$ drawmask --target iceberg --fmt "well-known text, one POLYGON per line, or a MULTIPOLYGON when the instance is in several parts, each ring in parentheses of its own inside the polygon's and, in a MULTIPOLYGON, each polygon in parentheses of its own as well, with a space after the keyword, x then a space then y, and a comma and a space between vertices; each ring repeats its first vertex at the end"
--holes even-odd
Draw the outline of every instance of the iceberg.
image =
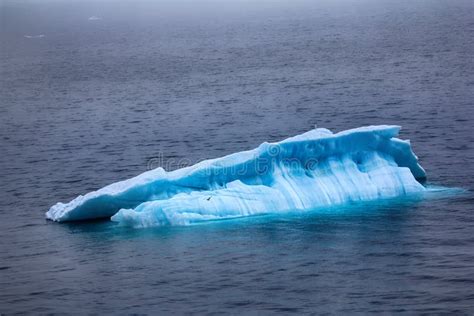
POLYGON ((41 34, 37 35, 24 35, 25 38, 31 39, 42 38, 46 36, 44 34, 41 34))
POLYGON ((202 161, 192 166, 168 172, 161 168, 154 169, 130 179, 112 184, 96 191, 79 196, 68 203, 56 203, 46 214, 46 218, 58 222, 106 218, 125 226, 142 227, 173 225, 187 225, 210 220, 227 219, 255 215, 310 210, 323 207, 330 207, 358 202, 387 199, 422 193, 427 189, 422 184, 426 177, 424 169, 420 166, 408 140, 397 139, 401 127, 383 125, 362 127, 335 133, 323 128, 317 128, 297 136, 275 143, 264 143, 255 149, 236 153, 219 158, 202 161))

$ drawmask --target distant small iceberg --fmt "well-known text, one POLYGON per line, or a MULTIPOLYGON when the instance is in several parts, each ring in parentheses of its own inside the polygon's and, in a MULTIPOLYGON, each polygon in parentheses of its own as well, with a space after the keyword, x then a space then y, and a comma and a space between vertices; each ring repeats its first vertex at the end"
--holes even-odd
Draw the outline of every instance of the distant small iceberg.
POLYGON ((48 219, 60 222, 101 218, 108 218, 125 226, 140 227, 178 225, 187 225, 205 221, 265 214, 286 213, 294 211, 303 211, 367 201, 383 200, 426 193, 429 189, 422 185, 426 177, 425 171, 419 164, 409 142, 397 138, 400 126, 383 126, 364 127, 335 133, 321 127, 276 143, 264 143, 254 150, 240 152, 220 158, 203 161, 193 166, 169 172, 159 168, 144 173, 134 178, 112 184, 101 189, 76 198, 68 203, 57 203, 45 214, 48 219))
POLYGON ((87 19, 90 21, 100 20, 103 18, 96 16, 92 16, 87 19))
POLYGON ((44 34, 41 34, 37 35, 24 35, 25 38, 31 39, 40 38, 44 38, 45 36, 44 34))

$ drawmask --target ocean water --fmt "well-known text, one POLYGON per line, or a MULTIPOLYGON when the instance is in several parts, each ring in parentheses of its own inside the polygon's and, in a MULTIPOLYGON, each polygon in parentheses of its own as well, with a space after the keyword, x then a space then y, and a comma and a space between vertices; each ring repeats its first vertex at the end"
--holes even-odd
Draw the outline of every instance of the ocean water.
POLYGON ((242 313, 311 313, 350 314, 355 313, 474 314, 474 58, 474 2, 467 0, 429 0, 246 1, 240 0, 218 1, 67 1, 1 0, 0 11, 0 313, 242 313), (59 224, 46 221, 43 214, 50 206, 158 166, 170 170, 205 159, 255 147, 264 141, 275 141, 307 131, 316 125, 337 131, 369 124, 395 124, 403 126, 401 137, 410 140, 428 175, 428 183, 466 189, 466 193, 450 198, 375 203, 288 216, 266 216, 188 226, 148 229, 124 229, 106 221, 59 224))

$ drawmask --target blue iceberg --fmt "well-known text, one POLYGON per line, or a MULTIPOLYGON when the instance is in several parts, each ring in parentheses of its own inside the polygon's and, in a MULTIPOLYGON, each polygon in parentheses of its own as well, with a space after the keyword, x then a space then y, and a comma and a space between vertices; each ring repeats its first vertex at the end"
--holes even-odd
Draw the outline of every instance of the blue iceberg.
POLYGON ((398 139, 400 126, 384 126, 363 127, 335 133, 323 128, 318 128, 277 143, 263 143, 258 148, 233 154, 220 158, 202 161, 192 166, 169 172, 159 168, 144 173, 136 177, 109 185, 101 189, 76 198, 68 203, 57 203, 45 214, 48 219, 60 222, 101 218, 108 218, 125 226, 140 227, 171 225, 186 225, 204 221, 234 218, 252 215, 300 211, 364 201, 395 198, 424 192, 426 188, 421 184, 426 175, 411 147, 410 142, 398 139))

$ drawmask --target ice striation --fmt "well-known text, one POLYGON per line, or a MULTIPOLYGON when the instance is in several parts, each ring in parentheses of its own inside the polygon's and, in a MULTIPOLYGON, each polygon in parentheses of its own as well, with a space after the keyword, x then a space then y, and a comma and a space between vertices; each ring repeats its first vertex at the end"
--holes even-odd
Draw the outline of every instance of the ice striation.
POLYGON ((427 189, 420 183, 426 176, 410 146, 410 142, 398 139, 400 126, 382 126, 363 127, 335 133, 323 128, 318 128, 277 143, 263 143, 257 149, 235 153, 221 158, 202 161, 192 166, 168 172, 160 167, 130 179, 112 184, 101 189, 76 198, 68 203, 56 203, 46 214, 46 218, 59 222, 111 217, 111 220, 126 226, 139 227, 170 225, 187 225, 209 220, 227 219, 260 214, 279 213, 310 210, 323 207, 406 196, 412 194, 422 193, 427 189))

